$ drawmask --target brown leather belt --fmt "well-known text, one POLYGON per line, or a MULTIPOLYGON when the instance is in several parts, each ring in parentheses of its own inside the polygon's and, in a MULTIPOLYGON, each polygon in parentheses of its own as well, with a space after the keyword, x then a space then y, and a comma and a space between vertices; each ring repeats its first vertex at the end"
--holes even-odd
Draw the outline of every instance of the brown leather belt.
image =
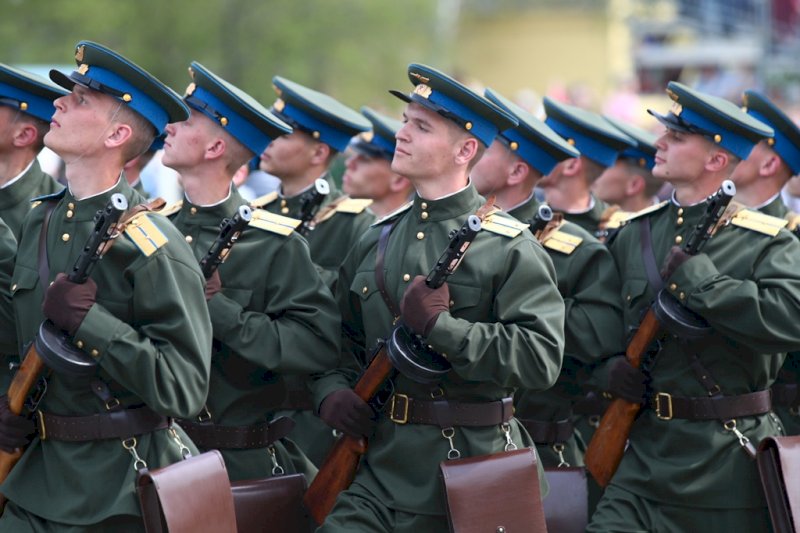
POLYGON ((513 398, 507 398, 497 401, 491 401, 476 403, 471 403, 443 400, 423 400, 412 398, 404 394, 395 393, 387 405, 387 413, 390 420, 397 424, 416 424, 435 425, 443 428, 460 426, 471 427, 480 427, 498 425, 510 420, 513 415, 513 398))
POLYGON ((519 420, 526 429, 533 439, 534 443, 542 445, 549 445, 566 442, 574 433, 574 427, 571 421, 567 420, 555 421, 542 421, 530 419, 520 419, 519 420))
POLYGON ((37 411, 37 430, 41 440, 54 440, 78 442, 113 439, 124 439, 168 428, 171 422, 170 418, 159 414, 147 407, 138 407, 118 410, 105 413, 77 417, 56 415, 37 411))
POLYGON ((765 414, 771 410, 771 398, 770 390, 765 390, 734 396, 723 396, 718 398, 702 397, 676 397, 664 392, 655 393, 650 401, 650 406, 654 411, 659 419, 665 420, 676 419, 701 420, 728 420, 743 417, 765 414))
POLYGON ((773 404, 786 407, 797 407, 800 403, 800 395, 798 395, 798 383, 776 383, 771 387, 773 404))
POLYGON ((179 420, 178 423, 198 447, 205 450, 212 449, 250 449, 263 448, 288 435, 294 426, 294 421, 286 417, 278 417, 271 422, 257 424, 249 426, 227 426, 217 425, 210 422, 198 423, 186 420, 179 420))

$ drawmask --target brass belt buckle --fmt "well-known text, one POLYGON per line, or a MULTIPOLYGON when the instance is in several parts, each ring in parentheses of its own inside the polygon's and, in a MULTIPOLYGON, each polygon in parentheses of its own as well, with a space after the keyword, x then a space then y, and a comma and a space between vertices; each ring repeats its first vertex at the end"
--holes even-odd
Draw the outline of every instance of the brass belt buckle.
POLYGON ((406 424, 408 421, 409 397, 404 394, 395 393, 392 397, 390 412, 390 418, 394 423, 399 424, 406 424), (397 402, 398 398, 402 400, 402 415, 399 417, 396 416, 396 410, 397 402))
POLYGON ((658 392, 655 397, 656 409, 656 414, 659 419, 664 420, 670 420, 673 418, 672 401, 670 393, 658 392), (666 415, 662 415, 662 405, 665 405, 667 413, 666 415))
POLYGON ((46 440, 46 428, 43 414, 41 410, 36 410, 36 416, 38 428, 39 437, 41 441, 46 440))

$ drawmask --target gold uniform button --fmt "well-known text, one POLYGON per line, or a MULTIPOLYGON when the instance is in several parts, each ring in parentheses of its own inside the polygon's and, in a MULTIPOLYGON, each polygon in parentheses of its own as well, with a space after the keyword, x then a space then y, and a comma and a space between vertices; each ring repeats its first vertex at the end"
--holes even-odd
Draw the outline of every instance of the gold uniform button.
POLYGON ((187 243, 192 243, 193 239, 192 236, 188 235, 184 237, 187 243))
POLYGON ((82 349, 84 345, 84 342, 80 340, 77 340, 75 344, 77 348, 82 349))
POLYGON ((421 209, 425 210, 426 209, 428 208, 428 204, 426 202, 422 202, 420 205, 421 209))
POLYGON ((17 287, 17 284, 13 284, 11 287, 11 291, 13 292, 16 291, 17 287))
POLYGON ((282 207, 281 209, 281 213, 284 214, 288 214, 289 212, 289 208, 287 207, 282 207))
POLYGON ((422 212, 420 216, 424 220, 428 219, 429 215, 427 212, 422 212))
POLYGON ((74 211, 72 210, 67 210, 65 215, 67 219, 68 218, 72 218, 74 215, 74 211))
POLYGON ((452 307, 454 306, 454 301, 452 300, 449 301, 449 306, 452 307))
POLYGON ((193 215, 195 215, 197 212, 197 208, 195 207, 191 207, 190 209, 190 213, 193 215))
POLYGON ((424 238, 424 233, 422 232, 418 232, 416 236, 417 239, 419 240, 423 240, 424 238))
POLYGON ((680 300, 684 300, 686 296, 684 292, 680 292, 679 294, 679 298, 680 300))
POLYGON ((678 216, 682 216, 684 212, 684 210, 683 208, 679 208, 677 212, 678 216))
POLYGON ((61 241, 67 242, 70 240, 70 236, 68 233, 64 233, 61 238, 63 240, 61 241))
POLYGON ((369 287, 365 286, 362 289, 362 293, 365 294, 367 294, 369 289, 367 288, 369 287))
POLYGON ((411 278, 412 277, 408 274, 404 274, 403 277, 403 281, 408 282, 411 278))
POLYGON ((669 287, 671 291, 675 291, 677 288, 677 284, 675 283, 671 283, 669 287))
POLYGON ((282 199, 281 202, 281 207, 286 207, 287 205, 287 201, 284 199, 282 199))
POLYGON ((99 351, 96 349, 92 349, 90 353, 91 356, 96 358, 99 354, 99 351))
POLYGON ((626 296, 626 301, 630 301, 631 300, 631 296, 630 294, 626 296))
POLYGON ((69 202, 67 206, 69 210, 74 210, 75 206, 75 204, 71 202, 69 202))
POLYGON ((683 217, 678 217, 676 221, 677 225, 682 225, 684 221, 683 217))
POLYGON ((679 235, 675 237, 675 242, 676 244, 680 244, 683 240, 682 236, 679 235))

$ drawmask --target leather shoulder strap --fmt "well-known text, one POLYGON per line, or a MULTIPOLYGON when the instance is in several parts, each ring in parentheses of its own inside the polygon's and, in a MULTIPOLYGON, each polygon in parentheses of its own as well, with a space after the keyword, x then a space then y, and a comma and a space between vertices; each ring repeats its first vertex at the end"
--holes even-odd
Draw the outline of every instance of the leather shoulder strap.
POLYGON ((46 290, 49 283, 49 261, 46 242, 49 223, 57 202, 48 202, 40 232, 38 247, 38 271, 42 290, 46 290))
POLYGON ((384 269, 386 248, 387 250, 390 235, 396 225, 396 220, 384 225, 381 229, 381 233, 379 238, 376 259, 375 276, 376 284, 383 299, 388 308, 396 320, 400 315, 400 310, 391 297, 388 292, 385 285, 385 276, 384 269))

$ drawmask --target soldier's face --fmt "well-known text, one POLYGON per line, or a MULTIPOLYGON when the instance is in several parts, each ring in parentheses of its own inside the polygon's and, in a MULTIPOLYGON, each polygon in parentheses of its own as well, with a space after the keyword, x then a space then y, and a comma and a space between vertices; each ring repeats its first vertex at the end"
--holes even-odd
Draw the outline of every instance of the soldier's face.
POLYGON ((390 181, 393 174, 388 160, 378 157, 371 157, 353 151, 346 159, 345 171, 342 177, 343 191, 350 196, 356 198, 362 198, 379 199, 385 197, 390 191, 390 181))
POLYGON ((215 124, 208 117, 192 109, 190 115, 186 121, 168 124, 166 128, 167 136, 164 143, 164 150, 161 163, 181 173, 202 163, 206 151, 212 143, 219 140, 219 136, 213 135, 215 124))
POLYGON ((502 142, 495 140, 484 153, 483 155, 473 168, 470 174, 471 179, 478 192, 483 196, 501 191, 507 186, 507 181, 513 170, 515 159, 513 155, 510 151, 502 142))
POLYGON ((691 182, 703 174, 705 165, 710 155, 712 146, 709 141, 699 135, 667 129, 663 135, 655 142, 657 150, 653 172, 654 177, 673 183, 691 182))
POLYGON ((762 176, 762 172, 767 172, 767 167, 766 165, 771 157, 778 157, 776 153, 767 145, 766 141, 760 141, 752 150, 748 158, 739 162, 734 169, 730 178, 739 189, 750 186, 755 185, 762 176))
POLYGON ((263 171, 283 179, 288 179, 301 176, 309 169, 317 141, 301 131, 296 131, 290 134, 283 135, 273 140, 261 155, 259 168, 263 171))
POLYGON ((437 177, 452 174, 454 162, 458 151, 457 142, 457 135, 453 130, 458 127, 450 121, 416 103, 408 103, 404 116, 404 124, 396 134, 396 148, 391 167, 395 173, 405 176, 413 182, 431 177, 437 177))
POLYGON ((620 203, 628 197, 627 191, 633 178, 627 170, 625 162, 618 159, 613 166, 607 168, 591 186, 592 192, 599 198, 604 201, 611 203, 620 203))
POLYGON ((51 120, 49 132, 44 137, 44 144, 68 162, 75 157, 87 157, 103 149, 107 134, 111 133, 110 127, 122 103, 112 97, 76 84, 70 94, 60 97, 54 101, 55 112, 51 120))

